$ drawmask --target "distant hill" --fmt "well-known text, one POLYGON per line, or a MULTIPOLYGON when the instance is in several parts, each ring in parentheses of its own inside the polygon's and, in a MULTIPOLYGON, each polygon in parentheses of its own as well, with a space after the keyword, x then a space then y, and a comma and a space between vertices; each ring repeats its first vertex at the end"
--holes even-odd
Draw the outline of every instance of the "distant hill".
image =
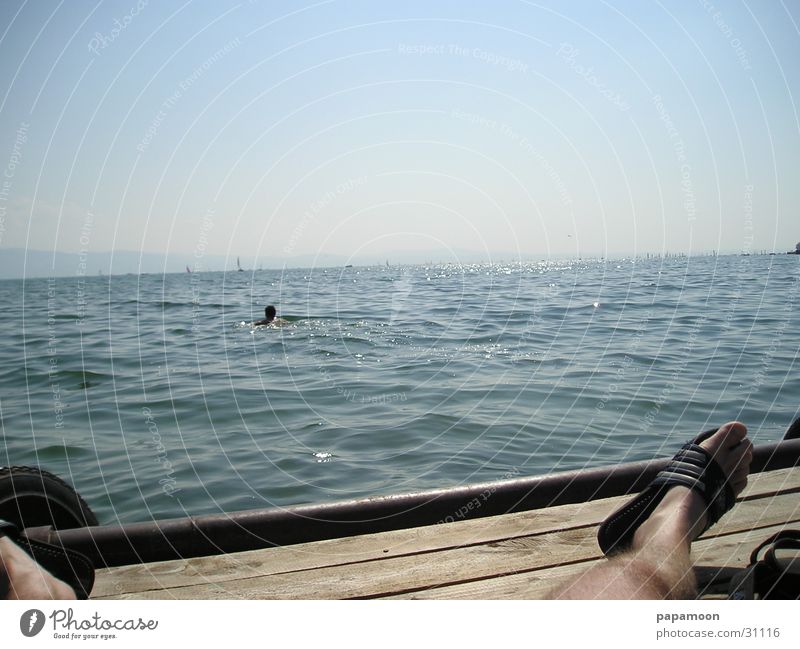
MULTIPOLYGON (((134 251, 92 251, 84 255, 76 252, 57 252, 16 248, 1 248, 0 253, 0 279, 12 279, 42 277, 67 277, 82 274, 89 276, 116 274, 163 273, 184 272, 187 266, 193 270, 213 271, 236 270, 236 257, 227 257, 220 255, 207 255, 198 261, 192 253, 142 253, 134 251)), ((454 262, 467 264, 494 261, 515 261, 518 257, 513 253, 491 253, 460 250, 456 251, 401 251, 352 257, 341 255, 300 255, 286 258, 282 257, 256 259, 242 256, 241 265, 246 272, 255 268, 276 269, 284 268, 335 267, 348 265, 382 265, 388 261, 391 265, 454 262)), ((534 260, 542 257, 529 255, 522 259, 534 260)))
MULTIPOLYGON (((177 272, 185 270, 186 265, 192 266, 195 262, 191 254, 166 256, 158 253, 143 253, 128 251, 114 251, 90 252, 84 255, 77 253, 30 250, 11 248, 0 251, 0 277, 7 279, 11 278, 64 276, 110 274, 166 272, 177 272)), ((216 258, 206 257, 204 261, 207 269, 224 270, 224 258, 216 258)), ((235 258, 232 265, 235 269, 235 258)))

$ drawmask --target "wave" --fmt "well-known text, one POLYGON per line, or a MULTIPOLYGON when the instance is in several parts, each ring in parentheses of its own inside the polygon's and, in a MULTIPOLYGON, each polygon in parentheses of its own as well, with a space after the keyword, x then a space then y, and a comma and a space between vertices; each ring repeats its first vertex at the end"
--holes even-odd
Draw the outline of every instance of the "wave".
POLYGON ((63 381, 68 388, 86 389, 99 385, 108 379, 113 378, 111 374, 96 372, 89 370, 72 370, 64 369, 58 371, 55 375, 54 379, 58 381, 59 383, 63 381))
POLYGON ((85 457, 91 455, 90 451, 80 446, 64 444, 52 444, 40 447, 35 449, 35 455, 41 461, 48 461, 65 460, 85 457))

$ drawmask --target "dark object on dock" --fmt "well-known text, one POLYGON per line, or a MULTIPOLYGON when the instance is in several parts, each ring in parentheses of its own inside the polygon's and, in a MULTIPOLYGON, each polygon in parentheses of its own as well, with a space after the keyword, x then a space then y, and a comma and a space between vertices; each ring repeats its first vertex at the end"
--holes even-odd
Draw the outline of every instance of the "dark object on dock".
POLYGON ((796 439, 800 438, 800 417, 799 417, 793 421, 793 422, 787 430, 784 436, 784 440, 789 440, 796 439))
MULTIPOLYGON (((669 461, 667 458, 598 468, 429 491, 324 504, 265 509, 114 526, 103 526, 59 531, 42 527, 26 530, 29 536, 76 550, 90 557, 96 565, 110 567, 137 563, 213 555, 408 528, 583 502, 637 492, 643 489, 669 461)), ((800 438, 758 446, 754 451, 751 473, 800 466, 800 438)), ((789 430, 800 431, 800 423, 795 422, 789 430)))
POLYGON ((11 466, 0 468, 0 518, 11 522, 21 529, 31 527, 50 525, 57 529, 83 528, 87 526, 98 526, 98 520, 89 506, 72 487, 59 477, 47 471, 30 467, 11 466))
POLYGON ((729 599, 743 600, 800 600, 800 530, 784 529, 765 540, 751 552, 748 567, 734 575, 729 588, 729 599))

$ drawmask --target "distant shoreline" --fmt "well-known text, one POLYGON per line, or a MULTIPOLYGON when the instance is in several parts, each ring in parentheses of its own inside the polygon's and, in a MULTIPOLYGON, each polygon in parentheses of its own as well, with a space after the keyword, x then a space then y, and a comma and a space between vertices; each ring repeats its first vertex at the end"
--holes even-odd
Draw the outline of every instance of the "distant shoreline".
MULTIPOLYGON (((125 269, 114 272, 107 271, 114 265, 95 265, 98 271, 92 272, 92 262, 79 259, 79 252, 49 252, 36 250, 27 252, 27 256, 36 258, 35 263, 22 263, 16 266, 8 258, 4 258, 0 272, 0 281, 83 277, 87 282, 93 278, 156 275, 175 275, 225 273, 237 273, 236 265, 225 269, 214 269, 207 258, 202 269, 187 273, 187 268, 191 268, 190 255, 176 255, 167 266, 164 256, 157 253, 133 253, 126 251, 113 254, 109 252, 95 253, 90 259, 119 260, 117 264, 125 269), (147 261, 146 269, 131 268, 130 261, 132 256, 147 261), (47 260, 50 269, 42 268, 42 260, 58 259, 57 265, 47 260), (32 270, 27 274, 22 273, 21 268, 32 270)), ((561 255, 545 256, 529 255, 512 259, 510 254, 500 255, 490 261, 465 254, 463 261, 441 261, 430 255, 426 261, 400 261, 400 254, 396 255, 398 261, 390 264, 387 268, 432 265, 532 264, 546 262, 606 261, 639 260, 643 261, 735 256, 750 257, 797 255, 797 251, 743 253, 732 251, 718 252, 710 251, 693 254, 682 252, 623 254, 614 254, 606 257, 599 255, 584 255, 580 257, 561 255)), ((283 265, 259 265, 258 269, 245 262, 243 276, 249 276, 260 272, 305 270, 314 271, 335 269, 348 271, 385 265, 386 260, 362 263, 342 257, 340 261, 326 257, 315 264, 288 261, 283 265)), ((10 249, 18 255, 24 255, 25 251, 21 249, 10 249)), ((221 264, 231 262, 229 258, 219 257, 221 264)), ((146 265, 136 262, 139 267, 146 265)))

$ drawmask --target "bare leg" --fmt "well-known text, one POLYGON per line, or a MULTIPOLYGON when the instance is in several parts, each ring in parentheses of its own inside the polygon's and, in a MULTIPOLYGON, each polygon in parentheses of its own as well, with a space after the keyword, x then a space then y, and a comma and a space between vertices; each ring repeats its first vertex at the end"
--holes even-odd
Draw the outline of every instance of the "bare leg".
MULTIPOLYGON (((706 526, 705 501, 701 495, 685 487, 677 486, 669 490, 654 512, 637 530, 630 550, 593 567, 581 575, 559 586, 547 596, 554 599, 679 599, 695 597, 696 587, 690 559, 691 543, 706 526)), ((746 427, 737 421, 725 425, 700 445, 710 453, 728 477, 737 497, 746 486, 753 446, 746 438, 746 427)))

